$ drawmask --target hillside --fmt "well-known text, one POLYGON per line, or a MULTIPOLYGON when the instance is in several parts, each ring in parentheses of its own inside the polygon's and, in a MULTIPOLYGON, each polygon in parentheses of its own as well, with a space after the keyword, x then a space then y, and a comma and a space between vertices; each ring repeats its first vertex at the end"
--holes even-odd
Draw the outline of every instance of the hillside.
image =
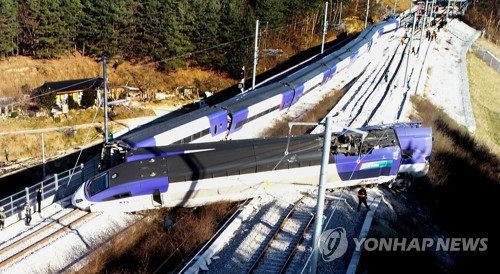
MULTIPOLYGON (((0 61, 0 97, 14 97, 19 96, 22 91, 28 91, 41 85, 45 82, 94 77, 98 76, 102 76, 103 66, 100 60, 79 55, 62 57, 57 59, 34 59, 29 57, 19 56, 0 61)), ((107 71, 109 78, 110 87, 124 85, 136 86, 146 91, 153 90, 171 93, 175 91, 177 87, 184 86, 190 86, 205 82, 209 79, 219 79, 213 83, 211 88, 224 88, 235 83, 235 81, 228 78, 224 75, 214 72, 193 68, 178 71, 168 74, 157 71, 155 66, 149 65, 132 65, 128 62, 123 62, 115 70, 113 67, 115 61, 109 61, 107 71)))

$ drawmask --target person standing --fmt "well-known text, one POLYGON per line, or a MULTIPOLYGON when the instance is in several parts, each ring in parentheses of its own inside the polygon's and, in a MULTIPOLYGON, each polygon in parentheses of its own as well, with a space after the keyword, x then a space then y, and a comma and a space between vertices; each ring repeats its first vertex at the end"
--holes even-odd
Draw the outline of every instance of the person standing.
POLYGON ((6 213, 5 215, 4 208, 2 207, 0 207, 0 230, 2 230, 3 231, 6 218, 6 213))
POLYGON ((24 207, 25 215, 25 224, 29 226, 32 219, 31 214, 32 214, 32 210, 30 205, 28 204, 30 203, 26 203, 24 207))
POLYGON ((38 212, 41 213, 41 207, 42 197, 42 193, 41 189, 38 189, 37 192, 37 198, 38 208, 38 212))
POLYGON ((367 198, 366 185, 363 185, 361 189, 358 192, 358 198, 359 202, 358 203, 357 212, 359 212, 361 204, 363 203, 366 207, 368 211, 370 210, 369 206, 367 204, 367 198))

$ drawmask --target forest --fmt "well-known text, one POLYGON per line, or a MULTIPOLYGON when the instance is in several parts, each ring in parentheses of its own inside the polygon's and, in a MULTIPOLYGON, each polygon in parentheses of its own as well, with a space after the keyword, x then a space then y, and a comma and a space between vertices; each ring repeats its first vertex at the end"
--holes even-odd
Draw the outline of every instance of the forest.
MULTIPOLYGON (((0 57, 4 59, 10 56, 27 56, 35 58, 55 58, 77 52, 84 56, 119 56, 131 62, 158 62, 159 68, 166 71, 187 66, 197 66, 230 72, 236 74, 245 60, 251 58, 253 36, 256 18, 261 20, 266 28, 278 29, 295 25, 299 28, 308 27, 311 32, 322 32, 322 15, 325 3, 323 0, 193 0, 189 1, 177 0, 117 0, 107 1, 85 0, 1 0, 0 5, 0 57), (307 23, 299 22, 307 17, 307 23)), ((282 32, 283 37, 286 41, 287 32, 282 32)))

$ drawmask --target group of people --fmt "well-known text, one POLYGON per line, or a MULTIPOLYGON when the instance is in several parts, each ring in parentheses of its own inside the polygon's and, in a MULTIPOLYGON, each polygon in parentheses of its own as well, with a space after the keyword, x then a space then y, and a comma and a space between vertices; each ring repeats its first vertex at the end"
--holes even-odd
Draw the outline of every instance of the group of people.
POLYGON ((428 41, 432 41, 437 38, 437 34, 436 31, 434 31, 433 29, 432 34, 430 30, 426 30, 426 38, 428 41))
MULTIPOLYGON (((26 203, 25 203, 23 208, 25 224, 28 226, 30 225, 32 218, 32 208, 29 202, 28 202, 26 203)), ((0 230, 3 230, 4 228, 6 217, 7 217, 5 212, 4 211, 4 207, 0 207, 0 230)), ((41 204, 43 197, 41 189, 38 189, 37 192, 37 198, 36 196, 38 207, 38 212, 41 213, 41 204)))

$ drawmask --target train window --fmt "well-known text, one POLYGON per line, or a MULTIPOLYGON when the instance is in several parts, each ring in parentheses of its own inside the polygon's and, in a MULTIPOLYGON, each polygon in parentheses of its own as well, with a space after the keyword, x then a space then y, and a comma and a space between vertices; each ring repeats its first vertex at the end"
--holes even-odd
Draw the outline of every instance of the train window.
POLYGON ((91 197, 109 188, 109 186, 108 171, 97 176, 88 183, 87 190, 89 196, 91 197))
POLYGON ((413 156, 414 151, 411 149, 405 149, 407 150, 403 150, 402 157, 402 158, 407 159, 411 159, 413 156))

